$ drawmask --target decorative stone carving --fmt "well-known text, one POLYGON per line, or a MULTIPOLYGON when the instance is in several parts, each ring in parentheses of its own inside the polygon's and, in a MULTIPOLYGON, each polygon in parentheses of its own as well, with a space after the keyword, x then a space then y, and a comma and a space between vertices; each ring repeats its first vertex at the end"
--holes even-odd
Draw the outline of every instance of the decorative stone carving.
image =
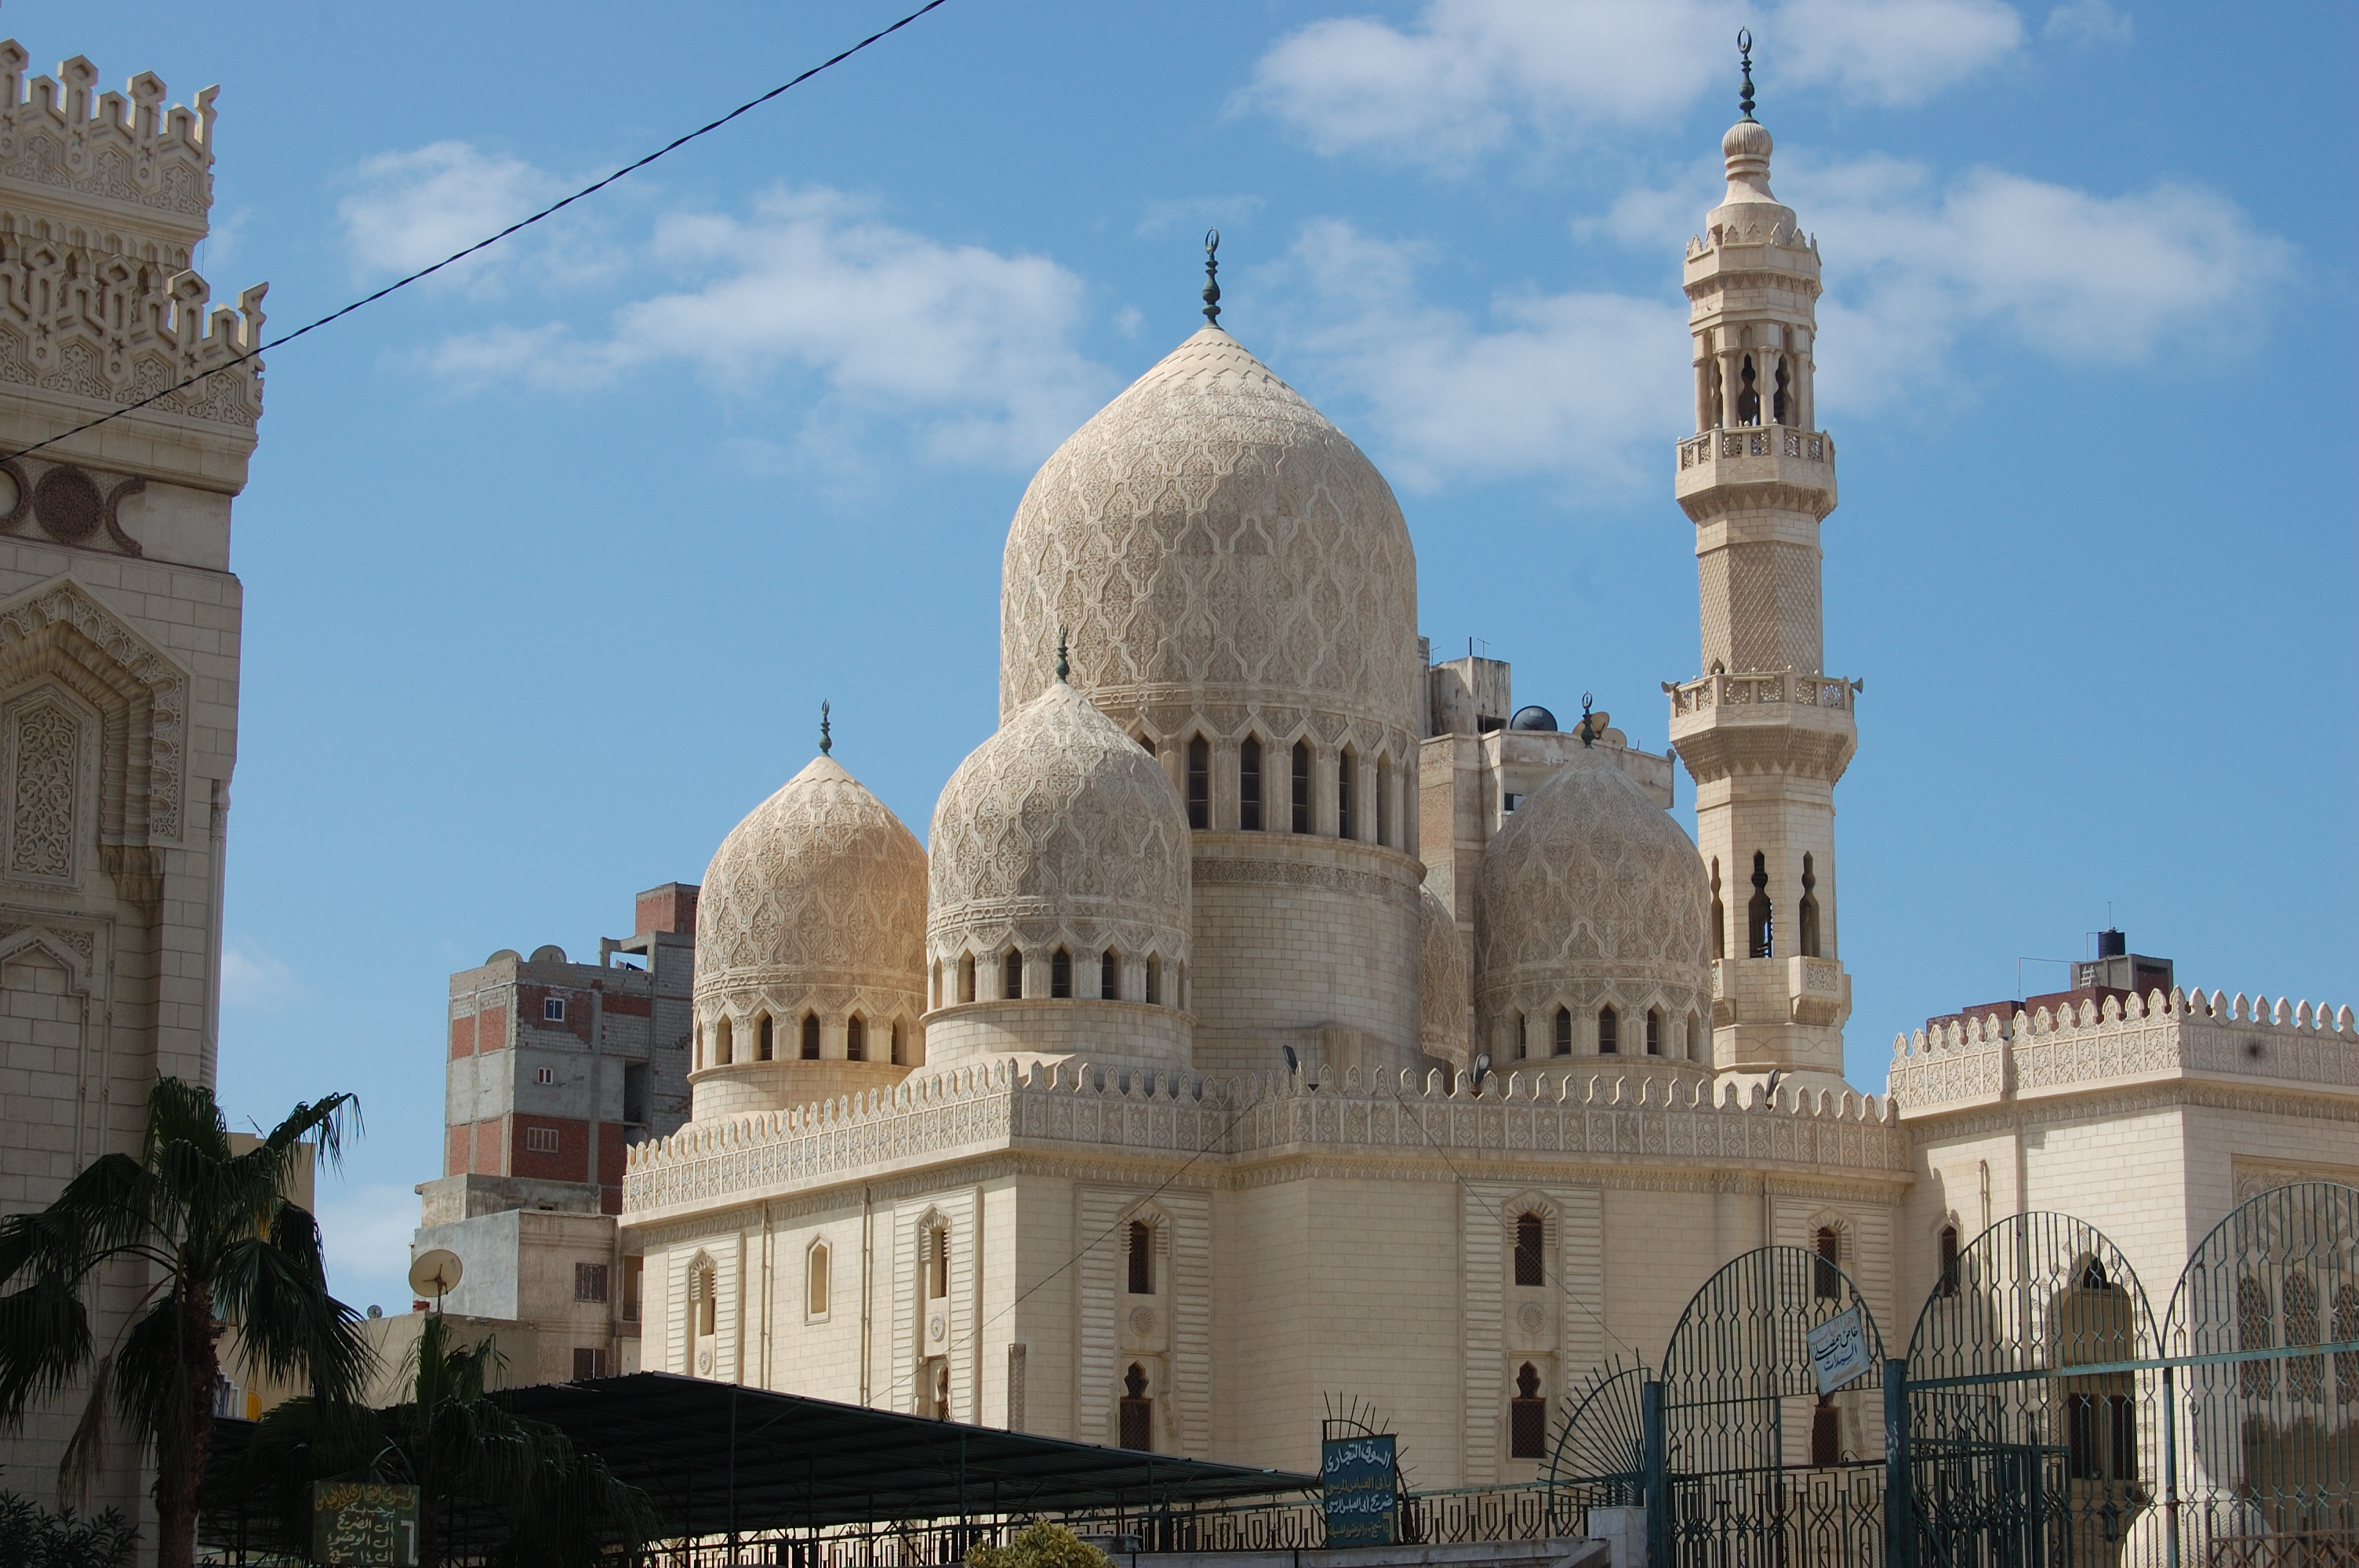
POLYGON ((1421 1012, 1420 1044, 1425 1054, 1463 1064, 1471 1059, 1467 1039, 1471 1007, 1470 981, 1464 946, 1452 914, 1430 887, 1419 889, 1420 1000, 1421 1012))
POLYGON ((862 1006, 878 1021, 900 1013, 911 1028, 922 1010, 926 853, 896 816, 830 757, 815 759, 746 816, 723 840, 707 870, 697 908, 696 1011, 708 1027, 726 1011, 743 1022, 765 1005, 777 1020, 782 1043, 790 1019, 808 1007, 830 1019, 847 1007, 862 1006))
POLYGON ((1625 1011, 1624 1051, 1644 1050, 1638 1010, 1659 1004, 1672 1039, 1680 1039, 1688 1014, 1709 1006, 1709 885, 1694 845, 1676 822, 1601 753, 1584 749, 1523 803, 1485 849, 1475 898, 1475 1002, 1479 1039, 1497 1043, 1517 1010, 1527 1015, 1528 1053, 1536 1057, 1549 1050, 1544 1016, 1560 1004, 1586 1015, 1608 1001, 1625 1011))
POLYGON ((143 898, 155 871, 149 860, 151 845, 179 840, 182 831, 189 676, 71 578, 60 578, 0 603, 0 690, 16 687, 38 674, 51 674, 100 712, 106 722, 100 754, 101 820, 120 825, 101 835, 100 847, 110 874, 131 881, 127 895, 143 898))
POLYGON ((81 726, 74 715, 56 700, 38 699, 17 706, 10 714, 6 741, 10 768, 7 871, 9 876, 56 881, 71 880, 74 876, 81 726))
POLYGON ((1157 762, 1074 687, 1053 681, 961 764, 940 797, 933 818, 928 946, 948 966, 970 951, 986 955, 1012 942, 1033 957, 1064 944, 1079 962, 1112 945, 1127 957, 1154 953, 1168 963, 1190 954, 1190 870, 1189 831, 1180 798, 1157 762))
MULTIPOLYGON (((1170 707, 1209 720, 1208 709, 1291 710, 1295 726, 1312 709, 1343 713, 1406 741, 1419 731, 1415 561, 1408 530, 1387 483, 1364 454, 1305 400, 1218 328, 1195 333, 1068 439, 1033 478, 1012 524, 1004 562, 1001 713, 1011 716, 1047 686, 1060 634, 1071 633, 1074 682, 1124 725, 1152 706, 1161 735, 1180 735, 1170 707)), ((1292 733, 1265 717, 1276 739, 1292 733)), ((1206 725, 1225 736, 1240 723, 1206 725)))

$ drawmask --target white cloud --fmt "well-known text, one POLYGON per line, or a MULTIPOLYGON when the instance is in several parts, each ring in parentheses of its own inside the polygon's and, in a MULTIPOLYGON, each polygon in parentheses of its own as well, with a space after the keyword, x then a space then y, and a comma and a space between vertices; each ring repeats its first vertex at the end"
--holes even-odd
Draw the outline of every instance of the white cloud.
POLYGON ((784 369, 814 373, 823 384, 828 419, 914 419, 930 453, 949 460, 1029 463, 1046 453, 1113 389, 1114 376, 1071 346, 1083 315, 1084 286, 1076 276, 1049 259, 943 243, 878 221, 864 203, 828 189, 769 192, 747 217, 678 213, 658 222, 654 258, 685 285, 625 304, 603 334, 588 339, 563 326, 503 327, 440 343, 428 356, 436 368, 463 380, 519 379, 551 389, 577 390, 610 382, 627 370, 662 361, 686 363, 731 389, 751 389, 784 369))
POLYGON ((1762 81, 1779 89, 1829 84, 1850 97, 1882 103, 1917 103, 1985 70, 2018 47, 2021 19, 2003 0, 1789 0, 1765 10, 1729 0, 1432 0, 1408 28, 1366 16, 1321 19, 1280 40, 1263 55, 1237 105, 1262 109, 1293 124, 1321 153, 1367 150, 1410 161, 1450 165, 1504 142, 1521 126, 1571 140, 1587 132, 1666 121, 1716 87, 1734 101, 1735 81, 1726 42, 1742 22, 1753 25, 1762 81))
POLYGON ((2065 44, 2103 44, 2124 47, 2133 41, 2135 30, 2130 16, 2102 0, 2072 0, 2051 10, 2042 30, 2048 39, 2065 44))
MULTIPOLYGON (((361 163, 350 178, 360 188, 338 204, 347 254, 356 275, 366 278, 406 274, 450 256, 533 212, 562 194, 565 182, 525 161, 482 152, 465 142, 443 141, 410 151, 381 155, 361 163)), ((481 280, 518 260, 527 249, 512 239, 452 268, 450 276, 481 280)))
POLYGON ((323 1189, 315 1200, 329 1270, 331 1289, 338 1298, 357 1308, 380 1303, 390 1314, 407 1311, 411 1298, 407 1281, 412 1239, 419 1217, 419 1200, 412 1188, 386 1184, 371 1184, 353 1188, 323 1189))
POLYGON ((221 981, 223 1002, 229 1007, 261 1009, 281 1005, 298 999, 302 992, 293 970, 283 962, 265 953, 227 946, 223 952, 221 981))

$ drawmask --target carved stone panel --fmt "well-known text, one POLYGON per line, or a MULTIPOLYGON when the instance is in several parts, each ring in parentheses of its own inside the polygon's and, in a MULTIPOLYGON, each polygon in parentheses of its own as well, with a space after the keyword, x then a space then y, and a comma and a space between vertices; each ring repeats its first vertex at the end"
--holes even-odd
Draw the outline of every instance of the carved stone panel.
POLYGON ((52 692, 41 691, 10 705, 0 719, 0 777, 4 777, 6 822, 5 860, 0 864, 10 881, 71 887, 79 875, 85 726, 80 714, 52 692))

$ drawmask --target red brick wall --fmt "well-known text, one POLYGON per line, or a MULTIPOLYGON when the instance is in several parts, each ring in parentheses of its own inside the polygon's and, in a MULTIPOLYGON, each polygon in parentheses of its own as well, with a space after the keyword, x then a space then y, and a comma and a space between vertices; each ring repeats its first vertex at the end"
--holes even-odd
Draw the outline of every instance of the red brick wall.
POLYGON ((608 1013, 624 1016, 645 1017, 651 1016, 651 1000, 648 997, 612 993, 604 995, 603 1009, 608 1013))
POLYGON ((586 1045, 590 1041, 592 1023, 592 1000, 588 992, 569 988, 519 983, 516 988, 517 1006, 521 1027, 570 1033, 586 1045), (553 996, 564 999, 566 1017, 561 1023, 545 1019, 545 1002, 553 996))
POLYGON ((694 930, 699 887, 673 882, 638 894, 636 904, 635 936, 656 932, 691 934, 694 930))
POLYGON ((622 1187, 626 1161, 625 1130, 621 1123, 601 1123, 599 1141, 599 1181, 602 1185, 602 1210, 609 1215, 621 1213, 622 1187))
POLYGON ((569 1182, 589 1181, 588 1123, 583 1120, 517 1114, 510 1118, 509 1175, 569 1182), (560 1146, 555 1153, 538 1152, 528 1148, 527 1132, 537 1129, 556 1130, 560 1146))
POLYGON ((502 1156, 506 1130, 501 1120, 497 1119, 473 1124, 473 1173, 494 1175, 504 1174, 502 1156))
POLYGON ((507 1042, 507 1014, 506 1007, 487 1007, 480 1010, 475 1022, 475 1050, 480 1053, 503 1049, 507 1042))
POLYGON ((443 1174, 447 1176, 470 1173, 473 1145, 473 1127, 468 1125, 446 1129, 446 1156, 443 1174))
POLYGON ((477 1020, 473 1014, 451 1019, 450 1026, 450 1057, 454 1060, 471 1056, 475 1049, 477 1020))

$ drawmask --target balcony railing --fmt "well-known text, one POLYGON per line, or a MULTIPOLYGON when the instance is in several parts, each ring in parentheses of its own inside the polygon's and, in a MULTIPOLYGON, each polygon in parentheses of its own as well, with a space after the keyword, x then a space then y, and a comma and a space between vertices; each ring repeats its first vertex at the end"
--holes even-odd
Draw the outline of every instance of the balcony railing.
POLYGON ((1680 442, 1680 469, 1686 470, 1711 461, 1715 458, 1782 457, 1818 462, 1826 461, 1828 444, 1824 432, 1812 432, 1772 425, 1714 429, 1702 432, 1680 442))
POLYGON ((1689 683, 1666 684, 1675 719, 1723 708, 1786 706, 1849 711, 1864 685, 1845 678, 1789 671, 1716 673, 1689 683))

